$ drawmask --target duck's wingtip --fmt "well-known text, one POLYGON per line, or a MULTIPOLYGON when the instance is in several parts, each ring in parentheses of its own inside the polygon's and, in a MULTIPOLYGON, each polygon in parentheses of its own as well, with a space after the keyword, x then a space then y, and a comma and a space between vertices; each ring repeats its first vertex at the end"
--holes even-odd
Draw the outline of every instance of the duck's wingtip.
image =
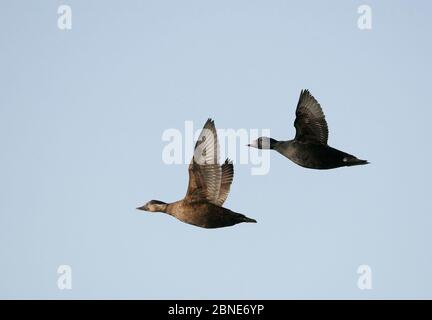
POLYGON ((205 123, 203 127, 204 128, 210 128, 215 127, 215 124, 213 119, 209 117, 205 123))

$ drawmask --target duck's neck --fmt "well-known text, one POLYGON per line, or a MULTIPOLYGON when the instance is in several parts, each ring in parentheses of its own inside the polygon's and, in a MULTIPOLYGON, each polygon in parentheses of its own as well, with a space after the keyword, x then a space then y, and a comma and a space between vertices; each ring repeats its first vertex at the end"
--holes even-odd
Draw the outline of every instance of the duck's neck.
POLYGON ((181 209, 183 201, 184 200, 179 200, 181 201, 178 201, 166 204, 163 212, 167 214, 172 216, 176 216, 176 212, 177 212, 181 209))
POLYGON ((279 141, 275 139, 271 138, 269 138, 270 142, 269 149, 274 149, 278 143, 279 141))

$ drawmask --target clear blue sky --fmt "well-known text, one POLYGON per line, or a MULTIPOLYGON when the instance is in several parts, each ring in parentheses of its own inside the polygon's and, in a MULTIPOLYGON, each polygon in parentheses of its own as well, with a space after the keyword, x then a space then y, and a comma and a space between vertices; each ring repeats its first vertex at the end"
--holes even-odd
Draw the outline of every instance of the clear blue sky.
POLYGON ((431 122, 430 87, 432 48, 430 38, 432 5, 425 1, 178 1, 7 1, 0 2, 0 298, 368 298, 432 298, 432 214, 430 198, 431 122), (169 128, 183 129, 185 119, 201 126, 209 116, 215 119, 217 128, 270 128, 274 139, 287 139, 294 136, 294 111, 301 88, 308 88, 323 106, 330 127, 330 145, 371 161, 371 165, 327 171, 315 171, 302 168, 272 152, 270 174, 252 177, 249 164, 235 165, 235 179, 226 206, 258 220, 258 224, 243 224, 227 229, 207 230, 183 224, 163 214, 151 215, 134 209, 150 199, 173 201, 184 197, 188 180, 186 165, 165 165, 161 160, 163 131, 169 128), (357 28, 357 6, 370 3, 373 15, 373 30, 362 31, 357 28), (62 31, 57 28, 57 8, 61 3, 72 6, 72 31, 62 31), (363 263, 372 267, 373 290, 358 290, 356 268, 363 263), (69 264, 73 271, 73 290, 57 289, 57 266, 69 264))

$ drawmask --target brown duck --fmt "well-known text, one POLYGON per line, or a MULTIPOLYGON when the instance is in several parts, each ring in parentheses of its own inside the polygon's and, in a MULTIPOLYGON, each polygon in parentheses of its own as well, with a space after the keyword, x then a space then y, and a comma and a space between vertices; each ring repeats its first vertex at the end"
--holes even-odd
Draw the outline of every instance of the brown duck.
POLYGON ((219 148, 216 129, 213 120, 208 119, 204 126, 196 144, 193 158, 189 166, 189 183, 186 195, 182 200, 172 203, 167 203, 156 200, 152 200, 137 209, 152 212, 162 212, 172 216, 183 222, 200 227, 207 228, 218 228, 231 226, 239 223, 246 222, 256 223, 256 220, 249 218, 242 214, 234 212, 222 206, 228 196, 234 173, 233 164, 227 159, 221 166, 218 162, 219 154, 219 148))

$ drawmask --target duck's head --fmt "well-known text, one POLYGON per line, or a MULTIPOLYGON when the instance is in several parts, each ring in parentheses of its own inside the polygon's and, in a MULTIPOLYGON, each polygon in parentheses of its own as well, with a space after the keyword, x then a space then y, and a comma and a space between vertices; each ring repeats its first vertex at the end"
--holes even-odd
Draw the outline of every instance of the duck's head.
POLYGON ((166 210, 167 204, 164 202, 157 200, 151 200, 144 205, 136 209, 146 211, 153 212, 165 212, 166 210))
POLYGON ((253 147, 259 149, 273 149, 275 144, 276 144, 277 140, 267 137, 259 137, 259 138, 253 141, 249 144, 246 146, 253 147))

